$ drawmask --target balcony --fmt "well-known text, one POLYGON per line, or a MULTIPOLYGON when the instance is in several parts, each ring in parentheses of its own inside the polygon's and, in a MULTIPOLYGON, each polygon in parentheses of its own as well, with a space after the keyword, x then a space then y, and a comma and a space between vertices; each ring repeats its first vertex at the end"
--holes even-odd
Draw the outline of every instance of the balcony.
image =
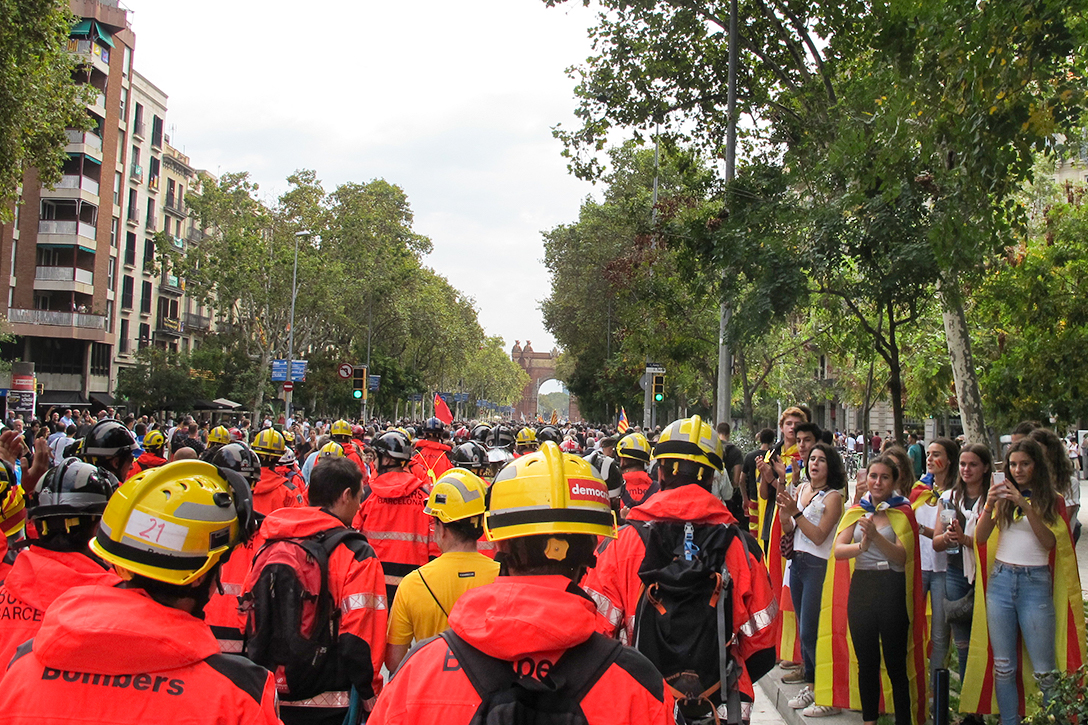
POLYGON ((198 243, 203 240, 206 236, 204 232, 198 229, 194 227, 189 230, 187 237, 188 241, 192 243, 198 243))
POLYGON ((107 330, 107 317, 100 315, 49 310, 27 309, 10 308, 8 312, 8 322, 15 324, 46 325, 52 326, 80 328, 94 330, 107 330))
POLYGON ((132 163, 130 166, 130 178, 134 183, 139 184, 143 182, 143 169, 138 163, 132 163))
POLYGON ((41 244, 77 246, 82 247, 91 251, 96 251, 96 230, 93 225, 80 221, 41 220, 38 226, 38 237, 37 242, 41 244))
POLYGON ((69 39, 67 49, 80 60, 90 64, 95 68, 108 75, 110 53, 109 48, 105 48, 88 39, 69 39))
POLYGON ((98 91, 95 95, 89 105, 91 111, 99 115, 104 119, 106 115, 106 98, 104 93, 98 91))
POLYGON ((67 146, 66 151, 70 153, 80 153, 92 157, 99 161, 102 159, 102 138, 91 132, 82 132, 71 129, 67 129, 67 146))
POLYGON ((142 121, 138 120, 133 122, 133 128, 132 132, 133 136, 143 139, 146 134, 146 124, 142 121))
POLYGON ((100 186, 99 182, 81 175, 64 175, 58 183, 52 188, 42 186, 42 196, 52 198, 82 198, 97 205, 100 186))
POLYGON ((140 212, 138 207, 129 207, 126 217, 126 221, 131 225, 138 225, 140 217, 140 212))
POLYGON ((148 186, 151 191, 158 191, 160 183, 160 175, 151 175, 148 180, 148 186))
POLYGON ((164 274, 160 286, 160 293, 175 295, 180 295, 184 293, 184 281, 179 279, 177 275, 164 274))
POLYGON ((89 295, 94 293, 93 282, 93 271, 80 268, 51 266, 36 266, 34 290, 72 292, 89 295))
POLYGON ((184 325, 182 320, 176 318, 160 317, 156 329, 156 333, 173 337, 177 337, 183 334, 184 330, 184 325))
POLYGON ((183 319, 185 328, 190 330, 199 331, 206 331, 210 329, 211 321, 210 317, 193 313, 186 313, 183 319))
POLYGON ((187 212, 184 208, 182 203, 178 200, 176 196, 172 195, 168 192, 164 207, 165 211, 179 217, 183 218, 187 217, 187 212))

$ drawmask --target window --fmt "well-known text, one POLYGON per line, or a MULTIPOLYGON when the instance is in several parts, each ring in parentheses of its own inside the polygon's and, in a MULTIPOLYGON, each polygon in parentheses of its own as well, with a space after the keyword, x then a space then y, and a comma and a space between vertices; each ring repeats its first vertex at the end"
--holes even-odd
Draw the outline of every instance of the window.
MULTIPOLYGON (((129 92, 129 89, 123 87, 122 89, 120 101, 120 114, 122 119, 127 118, 126 114, 126 110, 129 92)), ((126 47, 126 53, 129 51, 126 47)))
POLYGON ((133 120, 137 127, 143 124, 143 105, 137 102, 134 107, 134 113, 133 120))
POLYGON ((128 197, 128 210, 127 217, 129 221, 138 221, 138 211, 137 207, 138 197, 138 193, 136 189, 130 187, 128 197))
POLYGON ((146 239, 144 244, 143 267, 145 271, 153 268, 155 256, 155 244, 153 239, 150 238, 146 239))
POLYGON ((124 275, 122 281, 121 308, 124 309, 132 309, 133 305, 134 280, 132 276, 124 275))
POLYGON ((118 348, 118 352, 121 354, 126 354, 129 349, 129 319, 120 319, 119 334, 117 342, 118 348))
POLYGON ((109 375, 110 369, 111 346, 104 343, 92 342, 91 351, 91 357, 90 374, 101 376, 109 375))
POLYGON ((163 138, 163 119, 156 115, 154 115, 152 119, 152 131, 151 142, 153 146, 162 148, 163 138))
POLYGON ((108 263, 108 271, 107 275, 108 285, 108 289, 115 292, 116 261, 117 263, 116 257, 110 256, 108 263))
POLYGON ((113 204, 120 207, 121 201, 121 190, 123 186, 123 176, 121 172, 115 172, 114 188, 113 195, 113 204))
POLYGON ((146 217, 146 227, 154 232, 157 228, 156 223, 155 199, 149 196, 146 217))
POLYGON ((62 262, 60 258, 60 250, 50 247, 37 247, 36 266, 67 266, 67 264, 62 262))
POLYGON ((159 185, 159 179, 161 171, 161 161, 156 157, 152 156, 149 160, 148 169, 148 183, 151 188, 158 189, 159 185))
POLYGON ((106 300, 106 328, 107 332, 113 332, 113 320, 114 304, 112 300, 106 300))
POLYGON ((150 325, 146 323, 139 325, 139 338, 138 343, 139 349, 144 349, 150 345, 150 325))
POLYGON ((176 184, 174 179, 167 179, 167 192, 165 205, 170 208, 176 207, 176 184))
POLYGON ((126 46, 124 47, 123 62, 123 67, 122 72, 125 77, 129 76, 131 71, 132 55, 132 50, 126 46))
POLYGON ((124 263, 129 266, 134 266, 136 257, 136 236, 134 232, 128 232, 127 235, 125 252, 124 263))
POLYGON ((118 238, 119 220, 117 217, 113 217, 111 223, 111 227, 110 246, 115 248, 118 247, 119 242, 118 238))
MULTIPOLYGON (((17 247, 18 240, 13 240, 12 243, 11 259, 10 268, 10 276, 14 278, 16 273, 16 269, 17 247)), ((11 307, 11 303, 9 301, 9 308, 11 307)))
MULTIPOLYGON (((140 163, 140 149, 138 145, 134 144, 133 143, 131 157, 131 161, 134 166, 138 166, 140 163)), ((138 110, 140 105, 137 105, 138 110)))
POLYGON ((142 292, 140 313, 144 314, 150 314, 152 309, 152 283, 149 281, 144 281, 142 285, 142 292))

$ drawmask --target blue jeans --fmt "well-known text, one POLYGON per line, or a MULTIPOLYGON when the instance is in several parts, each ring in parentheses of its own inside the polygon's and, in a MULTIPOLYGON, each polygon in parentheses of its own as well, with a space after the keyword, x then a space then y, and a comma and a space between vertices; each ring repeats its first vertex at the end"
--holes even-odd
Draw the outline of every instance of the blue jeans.
POLYGON ((828 565, 827 560, 805 552, 795 552, 790 567, 790 591, 800 633, 805 682, 814 683, 815 652, 823 585, 828 565))
MULTIPOLYGON (((951 623, 951 633, 957 649, 959 662, 958 669, 961 682, 964 680, 969 648, 971 631, 971 620, 951 623)), ((962 598, 972 591, 971 585, 966 579, 962 569, 958 569, 950 565, 946 573, 945 584, 945 596, 947 601, 951 602, 962 598)))
POLYGON ((1056 668, 1055 643, 1055 614, 1052 596, 1052 584, 1049 566, 1025 567, 996 562, 987 587, 987 619, 994 660, 995 693, 1002 725, 1016 725, 1020 722, 1018 689, 1016 679, 1019 652, 1017 635, 1021 635, 1045 701, 1049 701, 1056 668))
POLYGON ((930 596, 932 610, 931 635, 932 651, 929 672, 931 692, 934 672, 938 669, 944 667, 948 652, 949 644, 949 630, 945 616, 946 584, 946 572, 927 571, 922 570, 922 581, 923 593, 930 596))

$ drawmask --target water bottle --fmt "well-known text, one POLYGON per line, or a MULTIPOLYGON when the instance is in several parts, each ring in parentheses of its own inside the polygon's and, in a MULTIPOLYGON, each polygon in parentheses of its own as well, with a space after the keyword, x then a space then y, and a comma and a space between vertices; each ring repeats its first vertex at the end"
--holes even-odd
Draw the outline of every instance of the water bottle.
MULTIPOLYGON (((946 499, 941 499, 940 519, 944 526, 945 531, 949 530, 956 519, 957 512, 952 502, 946 499)), ((947 554, 956 554, 960 552, 961 548, 959 542, 948 546, 945 550, 947 554)))

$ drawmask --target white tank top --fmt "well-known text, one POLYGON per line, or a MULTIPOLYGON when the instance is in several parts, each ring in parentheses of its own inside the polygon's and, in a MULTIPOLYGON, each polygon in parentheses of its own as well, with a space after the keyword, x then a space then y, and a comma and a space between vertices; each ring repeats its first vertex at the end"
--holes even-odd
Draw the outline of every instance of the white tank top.
POLYGON ((1049 566, 1049 551, 1044 548, 1035 535, 1026 516, 1006 527, 1001 529, 996 557, 997 561, 1016 566, 1049 566))
MULTIPOLYGON (((794 552, 801 551, 823 559, 829 559, 835 536, 835 526, 821 545, 817 545, 810 540, 799 527, 795 527, 794 544, 794 552)), ((825 508, 824 498, 831 492, 830 488, 816 493, 802 512, 803 516, 812 523, 818 526, 824 514, 825 508)))

